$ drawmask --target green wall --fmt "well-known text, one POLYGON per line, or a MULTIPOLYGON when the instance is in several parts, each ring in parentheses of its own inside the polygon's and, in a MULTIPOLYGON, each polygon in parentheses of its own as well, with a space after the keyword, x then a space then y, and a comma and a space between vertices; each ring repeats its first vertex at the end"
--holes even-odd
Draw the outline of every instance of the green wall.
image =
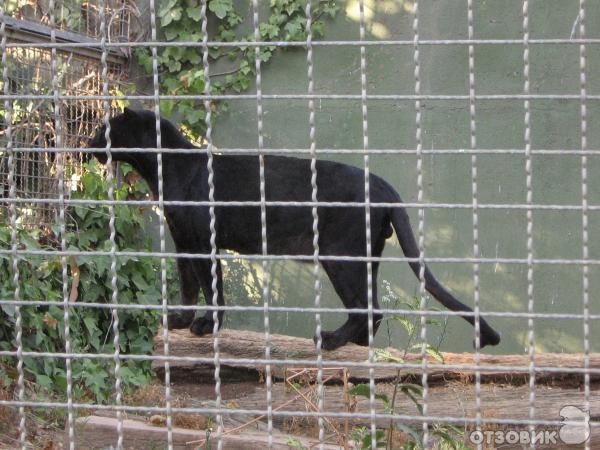
MULTIPOLYGON (((530 45, 531 94, 579 94, 579 46, 572 44, 530 45)), ((533 149, 580 149, 580 100, 537 100, 531 100, 531 141, 533 149)), ((533 155, 533 200, 535 204, 581 205, 581 159, 580 155, 533 155)), ((476 94, 519 94, 523 92, 523 46, 519 44, 488 44, 475 46, 476 94)), ((485 149, 524 149, 524 105, 522 99, 477 100, 476 105, 477 148, 485 149)), ((468 47, 464 45, 424 45, 420 46, 422 94, 468 95, 468 47)), ((478 201, 482 204, 524 204, 526 200, 525 155, 478 155, 478 201)), ((582 220, 580 211, 536 210, 533 214, 533 246, 535 258, 574 259, 582 256, 582 220)), ((582 313, 582 269, 579 265, 536 264, 533 275, 535 311, 541 313, 582 313)), ((470 149, 470 118, 467 100, 423 100, 422 105, 423 149, 470 149)), ((479 235, 482 258, 527 258, 526 210, 483 209, 479 211, 479 235)), ((414 94, 413 45, 367 46, 367 81, 369 94, 414 94)), ((438 203, 471 203, 471 155, 425 155, 423 163, 425 201, 438 203)), ((427 209, 425 218, 426 254, 433 257, 471 257, 474 251, 471 209, 427 209)), ((369 100, 368 109, 370 148, 415 149, 415 101, 391 100, 369 100)), ((527 265, 487 263, 480 266, 481 311, 527 312, 527 265)), ((318 148, 362 149, 362 133, 360 100, 316 100, 316 136, 318 148)), ((314 48, 315 93, 360 95, 360 49, 356 46, 335 46, 314 48)), ((309 144, 308 105, 307 100, 264 100, 264 140, 266 148, 307 148, 309 144)), ((474 32, 477 39, 522 39, 522 1, 474 0, 474 32)), ((424 0, 420 2, 420 39, 467 39, 467 0, 424 0)), ((255 148, 257 144, 256 102, 251 100, 230 100, 230 110, 216 119, 213 142, 219 148, 255 148)), ((368 39, 413 40, 411 3, 404 0, 367 1, 368 39)), ((263 69, 263 94, 307 93, 307 63, 304 49, 281 52, 263 69)), ((530 0, 530 38, 569 38, 578 12, 578 1, 530 0)), ((288 262, 272 264, 274 305, 314 305, 312 266, 288 262)), ((535 319, 537 351, 579 352, 583 350, 583 326, 580 320, 535 319)), ((416 155, 371 155, 371 171, 391 181, 405 201, 417 201, 416 155)), ((468 304, 473 304, 473 264, 464 263, 442 264, 431 264, 439 279, 468 304)), ((260 290, 251 280, 260 277, 260 267, 254 266, 241 272, 239 263, 228 264, 237 283, 228 283, 229 304, 250 304, 260 299, 260 290)), ((527 350, 527 320, 522 318, 491 318, 491 322, 503 332, 503 343, 489 352, 520 353, 527 350)), ((379 286, 385 279, 399 298, 411 298, 418 294, 418 283, 405 263, 383 263, 380 272, 379 286)), ((325 40, 358 40, 359 32, 357 1, 341 2, 342 10, 334 22, 327 23, 325 40)), ((272 314, 271 331, 310 337, 314 332, 314 317, 308 314, 272 314)), ((450 318, 441 349, 453 351, 471 351, 472 328, 460 319, 450 318)), ((600 95, 600 46, 588 44, 588 94, 600 95)), ((588 100, 588 148, 600 148, 598 100, 588 100)), ((588 202, 595 205, 600 194, 600 159, 588 157, 588 202)), ((228 327, 262 330, 262 313, 229 314, 228 327)), ((589 212, 589 258, 600 258, 600 214, 589 212)), ((389 334, 384 324, 377 338, 377 344, 404 347, 406 337, 393 322, 389 334)), ((600 38, 600 2, 588 2, 587 37, 600 38)), ((590 269, 590 305, 592 313, 600 314, 599 269, 593 265, 590 269)), ((342 307, 328 280, 324 279, 323 306, 342 307)), ((359 155, 321 156, 361 167, 363 158, 359 155)), ((600 324, 596 321, 591 328, 592 349, 599 351, 600 324)), ((323 319, 327 329, 341 324, 346 318, 327 314, 323 319)), ((395 236, 388 243, 385 255, 402 256, 395 236)), ((435 345, 440 331, 435 326, 429 335, 435 345)), ((414 227, 417 223, 417 211, 410 209, 414 227)), ((383 302, 381 306, 392 307, 394 302, 383 302)))

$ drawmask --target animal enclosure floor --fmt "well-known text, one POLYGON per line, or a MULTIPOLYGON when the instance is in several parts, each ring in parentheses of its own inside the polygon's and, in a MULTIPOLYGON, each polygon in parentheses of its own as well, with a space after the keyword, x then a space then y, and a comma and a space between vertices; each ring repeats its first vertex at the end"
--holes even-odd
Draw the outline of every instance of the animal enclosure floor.
MULTIPOLYGON (((260 448, 267 440, 267 416, 244 411, 267 410, 267 394, 264 365, 264 333, 224 330, 220 333, 219 346, 222 416, 228 448, 237 448, 238 442, 252 442, 260 448)), ((319 434, 315 417, 296 417, 294 413, 316 412, 318 403, 315 367, 316 353, 312 340, 280 335, 271 335, 271 350, 273 383, 271 401, 276 448, 285 448, 292 438, 310 448, 319 434), (278 363, 285 360, 290 364, 278 363)), ((369 426, 370 403, 367 397, 348 395, 351 388, 368 379, 368 369, 359 366, 368 360, 368 349, 354 345, 348 345, 333 351, 323 352, 323 376, 327 383, 324 387, 324 412, 363 414, 361 418, 324 417, 328 448, 339 448, 356 427, 369 426)), ((530 419, 528 355, 481 355, 481 359, 480 409, 484 430, 527 429, 522 425, 501 423, 530 419)), ((214 409, 216 397, 214 386, 214 342, 211 336, 197 337, 184 330, 169 332, 170 355, 176 358, 169 363, 172 383, 172 407, 214 409)), ((427 397, 428 415, 467 430, 472 429, 472 422, 477 412, 474 355, 443 353, 443 365, 433 359, 428 362, 438 366, 428 368, 429 389, 427 397)), ((584 402, 583 375, 568 370, 583 367, 583 354, 537 354, 536 367, 541 368, 536 377, 534 415, 537 420, 556 421, 557 425, 546 429, 558 429, 561 407, 568 405, 582 406, 584 402), (556 368, 563 368, 565 373, 557 373, 556 368)), ((215 425, 208 416, 190 412, 174 414, 174 426, 181 427, 181 449, 190 448, 187 443, 203 439, 204 428, 215 425), (191 431, 202 437, 192 439, 191 431)), ((137 448, 136 432, 146 439, 149 435, 148 427, 153 427, 160 437, 166 417, 146 415, 128 417, 130 448, 137 448)), ((164 388, 159 379, 156 385, 144 388, 126 400, 126 404, 149 405, 165 405, 164 388)), ((374 370, 377 393, 392 399, 397 368, 383 367, 374 370)), ((393 349, 386 349, 391 355, 402 358, 414 366, 400 370, 403 379, 412 383, 421 383, 420 355, 404 355, 393 349)), ((590 416, 592 422, 600 421, 600 379, 596 372, 591 374, 590 416)), ((420 414, 416 405, 406 395, 397 395, 394 407, 395 414, 417 418, 420 414)), ((590 449, 600 449, 600 427, 592 427, 590 449)), ((156 355, 162 355, 162 330, 155 339, 156 355)), ((597 369, 600 365, 600 355, 594 353, 590 358, 590 367, 597 369)), ((375 403, 376 413, 386 413, 382 399, 378 398, 375 403)), ((154 366, 159 378, 163 376, 164 364, 156 360, 154 366)), ((382 429, 390 428, 390 420, 377 419, 377 426, 382 429)), ((396 431, 394 448, 402 448, 402 435, 396 431)), ((86 429, 83 423, 79 436, 85 437, 86 429)), ((91 432, 98 429, 98 423, 92 422, 91 432)), ((505 445, 501 448, 521 448, 516 446, 505 445)))
MULTIPOLYGON (((492 422, 484 425, 483 430, 503 430, 502 425, 493 424, 493 420, 525 420, 529 418, 529 386, 491 383, 481 384, 482 417, 492 422)), ((433 386, 429 389, 428 414, 432 416, 462 418, 474 418, 476 409, 474 386, 454 381, 444 385, 433 386)), ((555 386, 541 385, 536 388, 535 419, 558 421, 560 408, 568 404, 580 404, 584 394, 580 388, 563 388, 555 386)), ((222 393, 224 409, 253 410, 266 408, 266 388, 264 384, 246 381, 229 383, 222 393)), ((175 383, 172 392, 174 403, 177 407, 211 408, 215 406, 214 384, 175 383)), ((151 437, 158 443, 163 439, 164 417, 128 415, 124 434, 132 445, 128 448, 143 448, 136 445, 151 437)), ((348 404, 345 400, 344 386, 329 385, 324 388, 325 400, 324 410, 336 412, 350 410, 356 413, 368 414, 370 410, 368 399, 353 396, 348 404)), ((206 418, 198 414, 178 414, 173 417, 179 444, 178 448, 195 448, 184 444, 204 438, 203 430, 206 425, 206 418)), ((315 439, 318 428, 315 419, 304 419, 292 420, 275 416, 273 421, 276 437, 289 436, 304 437, 310 442, 315 439)), ((244 427, 258 416, 240 413, 233 415, 224 414, 225 432, 242 427, 247 439, 259 439, 266 436, 267 426, 265 417, 244 427)), ((285 404, 284 411, 307 411, 306 399, 299 396, 282 383, 275 383, 272 389, 272 406, 275 411, 285 404)), ((90 441, 101 429, 107 431, 113 422, 82 419, 78 435, 81 443, 90 441)), ((343 419, 331 418, 327 430, 336 429, 341 432, 346 427, 367 426, 369 419, 351 419, 346 425, 343 419)), ((419 416, 416 406, 405 397, 400 396, 395 404, 396 414, 419 416)), ((592 421, 600 419, 600 383, 593 383, 590 408, 592 421)), ((157 385, 146 389, 147 404, 164 405, 164 386, 157 385)), ((594 428, 591 438, 591 449, 600 449, 600 428, 594 428)), ((376 390, 391 397, 393 383, 379 383, 376 390)), ((314 390, 304 387, 300 390, 314 401, 314 390)), ((376 413, 384 413, 384 407, 381 401, 376 400, 376 413)), ((377 420, 377 427, 389 428, 389 421, 377 420)), ((234 448, 237 433, 231 433, 228 443, 234 448)), ((114 419, 114 415, 105 412, 103 415, 114 419)), ((454 424, 462 428, 466 424, 458 422, 454 424)))

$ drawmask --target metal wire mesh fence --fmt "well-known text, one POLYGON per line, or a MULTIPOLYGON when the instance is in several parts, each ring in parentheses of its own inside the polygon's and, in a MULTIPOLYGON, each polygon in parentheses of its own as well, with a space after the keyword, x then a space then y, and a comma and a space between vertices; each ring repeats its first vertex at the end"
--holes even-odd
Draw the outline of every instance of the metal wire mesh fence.
MULTIPOLYGON (((14 149, 24 149, 15 153, 13 157, 16 196, 23 199, 56 198, 58 187, 56 175, 55 154, 44 150, 55 147, 56 129, 51 117, 54 106, 51 100, 31 100, 13 104, 11 144, 14 149)), ((9 92, 13 94, 27 93, 33 96, 49 92, 51 76, 51 53, 47 50, 30 48, 24 49, 15 48, 7 50, 7 63, 9 92)), ((97 115, 101 109, 98 101, 88 101, 83 99, 59 105, 59 115, 63 132, 63 142, 66 147, 77 149, 86 145, 89 138, 101 120, 97 115)), ((100 92, 100 75, 97 69, 97 61, 68 53, 60 52, 56 56, 60 73, 57 78, 64 91, 83 98, 89 92, 100 92)), ((28 205, 21 204, 20 223, 38 226, 43 223, 48 225, 53 222, 55 209, 52 205, 41 203, 35 203, 28 205)), ((72 182, 78 179, 82 174, 82 154, 70 153, 66 155, 66 164, 67 190, 71 189, 72 182)), ((115 86, 119 84, 120 66, 112 63, 109 76, 115 86)), ((9 178, 8 156, 3 154, 0 172, 6 182, 9 178)), ((8 184, 5 184, 5 195, 9 190, 8 184)), ((3 124, 3 133, 7 132, 3 124)))
POLYGON ((11 395, 0 398, 0 406, 10 409, 12 446, 31 447, 35 427, 30 412, 42 408, 61 412, 66 446, 89 445, 80 440, 92 427, 102 431, 118 449, 132 445, 134 415, 148 414, 145 444, 168 448, 209 445, 218 448, 305 448, 486 447, 502 444, 557 447, 574 443, 593 449, 598 439, 598 356, 593 352, 592 325, 600 319, 590 283, 600 260, 590 253, 593 216, 600 208, 590 196, 590 170, 599 151, 588 144, 590 113, 600 97, 590 89, 590 51, 596 65, 600 37, 587 33, 588 10, 598 11, 596 4, 580 0, 570 37, 531 37, 530 11, 534 1, 513 2, 522 20, 519 37, 493 39, 476 37, 477 1, 461 1, 466 37, 431 38, 424 26, 423 1, 400 2, 406 9, 412 37, 402 39, 368 38, 373 2, 349 2, 348 15, 355 14, 357 35, 348 40, 316 40, 314 9, 319 2, 303 2, 303 39, 266 41, 260 25, 266 7, 256 0, 249 3, 246 39, 212 40, 210 14, 219 15, 217 0, 192 4, 201 39, 172 41, 161 37, 157 3, 149 0, 148 39, 132 39, 129 25, 135 4, 100 1, 69 6, 61 3, 2 3, 3 147, 0 154, 3 218, 1 261, 7 275, 0 299, 5 329, 0 353, 4 384, 13 386, 11 395), (426 264, 468 265, 474 311, 440 311, 429 308, 426 264), (544 92, 532 88, 532 47, 577 47, 577 90, 544 92), (532 139, 532 113, 537 101, 573 102, 578 133, 571 148, 539 148, 532 139), (523 85, 517 92, 487 93, 478 89, 477 57, 489 46, 518 46, 523 85), (577 158, 577 202, 536 202, 534 157, 577 158), (468 195, 464 201, 427 201, 426 158, 457 154, 468 159, 468 195), (481 201, 481 158, 491 155, 517 158, 526 200, 506 203, 481 201), (415 201, 378 201, 373 188, 373 159, 379 155, 414 158, 415 201), (244 148, 216 148, 213 111, 218 101, 252 101, 255 142, 244 148), (409 102, 414 145, 403 148, 373 148, 372 104, 379 101, 409 102), (468 117, 466 148, 425 148, 429 102, 460 102, 468 117), (466 92, 430 93, 423 88, 425 51, 456 48, 466 52, 466 92), (438 256, 428 250, 426 215, 438 210, 468 213, 469 249, 463 256, 438 256), (317 145, 318 112, 326 101, 346 102, 360 112, 356 126, 360 144, 355 148, 324 148, 317 145), (331 155, 357 155, 361 164, 361 196, 347 200, 323 201, 318 160, 331 155), (544 265, 566 270, 576 266, 582 294, 571 298, 572 312, 554 312, 537 308, 535 269, 544 265), (382 255, 372 224, 381 208, 415 210, 415 255, 382 255), (579 226, 567 232, 579 236, 575 256, 545 256, 536 250, 534 220, 541 211, 578 214, 579 226), (268 144, 267 103, 279 101, 305 103, 307 145, 303 148, 272 148, 268 144), (198 49, 202 93, 186 95, 163 91, 159 62, 163 48, 198 49), (482 309, 482 277, 487 265, 525 267, 526 288, 519 307, 482 309), (365 279, 365 300, 351 309, 324 306, 322 269, 338 263, 360 265, 365 279), (305 53, 306 89, 272 93, 265 88, 264 51, 292 47, 305 53), (315 52, 320 48, 353 50, 358 78, 354 91, 342 94, 316 88, 315 52), (522 128, 522 147, 489 148, 481 144, 481 111, 489 107, 485 103, 518 105, 522 128), (524 227, 515 232, 525 244, 518 257, 484 256, 481 228, 487 214, 517 212, 525 217, 524 227), (412 263, 419 281, 415 303, 377 306, 377 274, 380 262, 412 263), (357 254, 325 250, 323 212, 328 209, 361 210, 365 236, 356 237, 365 247, 357 254), (274 305, 273 260, 310 263, 310 303, 303 307, 274 305), (221 90, 214 80, 211 50, 251 48, 252 93, 221 90), (279 199, 269 196, 269 158, 274 154, 299 155, 308 159, 303 199, 279 199), (255 211, 261 243, 253 252, 223 253, 219 213, 235 207, 255 211), (203 149, 164 141, 171 131, 160 123, 161 110, 186 100, 203 109, 203 149), (308 244, 299 251, 276 251, 268 239, 273 208, 302 208, 309 213, 308 244), (372 93, 369 81, 377 72, 369 63, 370 52, 402 48, 410 57, 395 63, 410 68, 412 85, 401 93, 372 93), (232 154, 252 155, 257 183, 255 199, 241 195, 225 200, 215 179, 220 159, 232 154), (437 319, 464 316, 474 322, 474 350, 468 357, 441 353, 430 344, 437 319), (203 155, 205 179, 191 179, 205 187, 204 198, 174 199, 167 187, 175 176, 167 161, 171 155, 203 155), (500 321, 521 320, 524 356, 494 357, 481 352, 487 335, 483 316, 500 321), (123 75, 112 51, 125 48, 149 50, 150 93, 130 95, 118 91, 123 75), (233 278, 233 261, 259 262, 253 275, 260 289, 253 304, 221 305, 221 271, 233 278), (115 103, 142 102, 155 114, 149 134, 157 142, 123 145, 123 132, 110 117, 119 114, 115 103), (329 351, 323 326, 329 316, 342 316, 349 312, 366 318, 364 350, 355 346, 329 351), (197 248, 182 246, 169 251, 167 215, 178 208, 190 211, 188 221, 198 220, 194 211, 203 211, 207 239, 197 248), (540 323, 578 322, 577 355, 538 354, 540 323), (205 305, 175 305, 172 270, 176 260, 182 279, 189 267, 203 267, 205 305), (416 343, 402 352, 376 349, 374 338, 382 314, 404 324, 416 343), (180 367, 209 367, 210 390, 190 394, 215 400, 183 402, 176 387, 180 367), (274 316, 281 313, 314 318, 314 343, 274 334, 274 316), (125 389, 136 364, 150 364, 163 381, 150 399, 143 401, 125 389), (193 339, 169 330, 170 314, 204 313, 209 339, 193 339), (140 238, 135 249, 123 244, 126 236, 143 232, 128 225, 151 219, 128 212, 130 208, 156 211, 157 230, 154 248, 140 238), (545 378, 568 378, 581 389, 568 391, 570 400, 555 412, 538 383, 545 378), (265 386, 255 394, 230 401, 231 372, 257 370, 265 386), (34 18, 49 26, 49 39, 33 42, 11 39, 9 24, 34 18), (136 193, 126 177, 137 177, 112 163, 125 160, 135 166, 144 155, 157 164, 143 174, 154 196, 136 193), (260 315, 262 331, 243 333, 220 329, 222 312, 260 315), (30 268, 31 262, 46 260, 57 267, 44 291, 27 288, 44 272, 30 268), (31 241, 21 229, 36 223, 51 225, 51 246, 31 241), (484 385, 498 376, 524 379, 524 386, 507 388, 495 398, 484 385), (456 399, 444 398, 437 384, 446 376, 467 378, 456 399), (152 350, 153 329, 148 326, 139 340, 130 325, 147 319, 161 325, 152 350), (79 295, 80 271, 102 273, 100 292, 90 282, 79 295), (93 39, 73 41, 57 38, 57 30, 83 30, 93 39), (61 346, 47 346, 35 328, 51 327, 61 346), (211 417, 198 425, 202 434, 181 431, 193 417, 211 417), (60 383, 61 396, 43 398, 38 388, 60 383), (83 164, 91 153, 106 162, 105 172, 83 164), (285 433, 304 421, 313 425, 312 435, 285 433), (94 198, 70 194, 84 184, 99 194, 94 198), (103 150, 84 148, 102 124, 98 137, 103 150), (103 329, 83 316, 92 312, 100 317, 103 329), (409 407, 400 408, 394 403, 400 394, 409 400, 409 407), (109 380, 110 396, 93 388, 109 380), (507 416, 497 409, 519 407, 521 413, 507 416), (95 61, 74 51, 99 51, 95 61), (82 346, 79 332, 89 334, 91 345, 82 346), (82 228, 102 228, 92 239, 82 228), (237 431, 254 429, 235 441, 237 431), (282 401, 281 390, 294 393, 282 401), (393 382, 386 392, 383 381, 393 382))
MULTIPOLYGON (((29 100, 11 102, 10 144, 13 150, 19 148, 13 155, 15 194, 18 198, 56 198, 58 194, 58 180, 56 176, 56 154, 44 150, 56 147, 57 127, 61 129, 61 139, 64 146, 70 148, 86 147, 90 135, 100 122, 102 109, 99 101, 89 101, 84 97, 88 94, 99 93, 101 89, 99 56, 93 52, 67 51, 55 51, 32 47, 23 47, 4 48, 4 68, 3 91, 8 94, 30 96, 29 100), (35 98, 50 94, 53 88, 53 82, 64 92, 80 98, 69 102, 62 100, 56 103, 50 98, 35 98), (60 124, 55 124, 51 118, 56 109, 60 124)), ((4 19, 4 37, 15 43, 31 43, 37 40, 48 41, 53 29, 79 33, 79 39, 98 38, 98 17, 92 19, 91 10, 97 15, 98 6, 90 3, 56 5, 51 29, 49 5, 37 2, 7 2, 4 19)), ((55 206, 35 202, 30 204, 20 203, 18 222, 23 225, 50 226, 53 222, 56 210, 55 206)), ((82 174, 82 155, 70 152, 65 154, 63 174, 66 178, 66 188, 69 192, 82 174)), ((128 37, 130 18, 124 16, 127 5, 123 3, 117 12, 113 4, 108 6, 112 19, 117 21, 110 35, 114 42, 128 37)), ((124 89, 124 70, 122 57, 115 56, 114 52, 110 56, 109 68, 107 76, 113 92, 124 89)), ((2 152, 0 170, 6 197, 10 189, 8 185, 10 171, 7 152, 2 152)), ((6 147, 8 121, 4 120, 2 126, 3 145, 6 147)))
MULTIPOLYGON (((48 25, 53 24, 56 29, 68 31, 95 38, 99 38, 101 33, 100 27, 101 5, 96 1, 85 2, 79 1, 64 1, 55 3, 53 9, 48 2, 32 2, 19 0, 7 2, 5 12, 15 19, 48 25)), ((131 39, 130 28, 131 23, 136 20, 140 13, 134 2, 120 1, 111 1, 101 6, 106 9, 105 16, 108 35, 112 41, 127 41, 131 39)))

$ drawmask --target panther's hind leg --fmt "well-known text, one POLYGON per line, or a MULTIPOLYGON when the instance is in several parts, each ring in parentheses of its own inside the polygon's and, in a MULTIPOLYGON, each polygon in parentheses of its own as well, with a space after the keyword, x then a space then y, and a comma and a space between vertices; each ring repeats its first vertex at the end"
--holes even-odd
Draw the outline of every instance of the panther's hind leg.
MULTIPOLYGON (((368 309, 368 302, 367 263, 359 261, 324 261, 323 266, 340 298, 346 308, 352 308, 368 309)), ((369 340, 368 317, 368 312, 350 312, 348 318, 341 327, 332 332, 322 331, 322 349, 332 350, 344 345, 348 342, 366 346, 369 340)), ((377 292, 377 282, 378 262, 372 262, 372 304, 374 309, 378 309, 377 292)), ((381 313, 373 313, 373 336, 377 330, 382 317, 381 313)))

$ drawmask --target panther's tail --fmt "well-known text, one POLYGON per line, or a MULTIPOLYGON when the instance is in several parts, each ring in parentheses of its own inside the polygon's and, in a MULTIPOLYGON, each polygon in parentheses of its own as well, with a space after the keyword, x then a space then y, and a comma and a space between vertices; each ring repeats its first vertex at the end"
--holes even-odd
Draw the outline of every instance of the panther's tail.
MULTIPOLYGON (((406 257, 411 258, 419 258, 420 252, 411 227, 408 215, 403 208, 392 208, 391 216, 391 220, 402 249, 406 257)), ((455 311, 473 312, 473 310, 458 300, 439 283, 428 268, 429 267, 425 266, 424 275, 425 287, 429 293, 443 305, 450 310, 455 311)), ((497 345, 501 340, 500 336, 483 318, 479 317, 480 331, 480 346, 484 347, 487 345, 497 345)), ((416 276, 420 277, 421 264, 417 261, 412 261, 408 263, 416 276)), ((475 324, 475 319, 473 315, 464 315, 463 318, 473 325, 475 324)))

